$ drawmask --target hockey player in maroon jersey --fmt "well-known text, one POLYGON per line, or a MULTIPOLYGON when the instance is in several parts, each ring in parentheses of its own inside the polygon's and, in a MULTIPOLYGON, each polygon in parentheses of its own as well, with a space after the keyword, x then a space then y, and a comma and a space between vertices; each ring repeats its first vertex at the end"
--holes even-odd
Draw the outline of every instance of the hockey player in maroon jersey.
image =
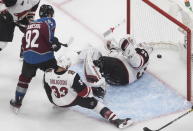
POLYGON ((23 32, 24 30, 24 29, 34 17, 35 16, 35 12, 37 9, 40 0, 0 0, 0 51, 4 49, 7 46, 8 42, 12 42, 14 33, 15 26, 18 26, 23 32))
POLYGON ((133 39, 129 36, 128 35, 121 39, 119 43, 115 41, 111 40, 107 40, 106 47, 110 52, 107 56, 102 56, 101 52, 95 49, 91 48, 89 50, 85 51, 81 54, 80 55, 84 60, 84 70, 87 81, 91 83, 91 85, 95 85, 95 84, 99 83, 104 85, 104 81, 112 85, 121 85, 130 84, 140 78, 144 73, 144 72, 147 68, 148 62, 149 64, 149 53, 153 50, 149 47, 145 49, 145 45, 144 47, 143 44, 138 44, 141 46, 135 46, 137 45, 133 39))
POLYGON ((19 76, 19 80, 17 84, 15 95, 15 99, 12 99, 10 102, 11 106, 18 108, 22 105, 22 100, 26 93, 31 80, 36 74, 37 69, 43 70, 44 71, 49 68, 56 68, 57 64, 56 60, 54 56, 54 51, 55 51, 59 50, 61 46, 58 40, 54 35, 56 24, 54 19, 52 18, 54 14, 54 11, 51 5, 42 5, 39 11, 40 19, 38 19, 30 23, 27 27, 26 32, 22 40, 23 55, 24 57, 21 75, 19 76))
POLYGON ((100 98, 104 96, 104 91, 100 89, 102 88, 100 87, 88 87, 81 79, 79 75, 75 72, 71 70, 68 70, 68 66, 69 67, 71 63, 69 59, 68 59, 65 56, 59 57, 58 62, 58 66, 60 66, 56 69, 49 69, 45 72, 44 79, 44 87, 47 95, 51 103, 57 106, 62 107, 68 107, 77 105, 82 107, 85 108, 90 109, 98 113, 104 118, 108 120, 117 127, 120 128, 124 128, 129 126, 132 125, 133 121, 129 118, 123 119, 119 119, 117 115, 108 108, 94 97, 95 96, 100 98))

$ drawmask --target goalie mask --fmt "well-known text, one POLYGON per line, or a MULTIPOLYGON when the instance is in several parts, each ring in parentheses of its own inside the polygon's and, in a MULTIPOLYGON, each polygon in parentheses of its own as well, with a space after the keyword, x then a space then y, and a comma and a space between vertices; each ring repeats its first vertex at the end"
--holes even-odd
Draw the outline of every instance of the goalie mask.
POLYGON ((57 60, 57 65, 63 68, 68 69, 71 65, 71 59, 68 57, 64 56, 60 56, 57 60))
POLYGON ((54 13, 54 10, 52 6, 51 5, 47 5, 45 4, 41 6, 39 12, 39 14, 40 18, 47 17, 53 17, 54 13))

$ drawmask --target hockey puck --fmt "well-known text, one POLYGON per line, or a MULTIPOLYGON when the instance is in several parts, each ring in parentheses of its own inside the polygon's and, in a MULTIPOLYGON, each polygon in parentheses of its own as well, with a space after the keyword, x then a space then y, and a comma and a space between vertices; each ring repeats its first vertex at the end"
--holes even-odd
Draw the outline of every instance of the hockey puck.
POLYGON ((157 54, 157 58, 160 58, 158 59, 162 58, 162 55, 161 54, 157 54))

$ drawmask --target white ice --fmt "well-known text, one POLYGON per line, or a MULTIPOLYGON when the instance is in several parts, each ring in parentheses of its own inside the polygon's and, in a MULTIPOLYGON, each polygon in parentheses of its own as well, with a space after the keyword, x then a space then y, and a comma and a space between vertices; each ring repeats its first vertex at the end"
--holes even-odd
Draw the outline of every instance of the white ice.
MULTIPOLYGON (((21 42, 22 33, 16 28, 14 41, 8 45, 8 46, 4 51, 0 53, 0 66, 1 64, 0 73, 0 130, 3 131, 53 131, 66 130, 75 131, 79 130, 83 131, 87 131, 91 130, 96 131, 108 131, 106 130, 114 131, 119 130, 103 119, 99 119, 95 117, 89 116, 76 110, 64 109, 53 109, 52 106, 48 100, 42 85, 42 78, 43 74, 41 71, 37 71, 37 75, 33 80, 24 99, 22 107, 19 114, 14 114, 10 109, 9 104, 9 100, 14 97, 16 85, 21 71, 22 63, 19 59, 19 53, 21 42)), ((75 52, 84 48, 89 45, 92 45, 103 50, 105 50, 102 42, 104 38, 100 35, 110 27, 120 22, 125 16, 124 8, 125 0, 53 0, 42 0, 40 4, 46 3, 51 4, 55 7, 55 17, 57 24, 56 34, 62 42, 67 42, 72 35, 75 39, 72 45, 67 49, 63 48, 55 55, 64 54, 73 58, 74 62, 76 62, 76 54, 75 52), (54 3, 60 3, 60 6, 54 3)), ((186 97, 185 78, 185 65, 181 62, 175 61, 180 59, 176 51, 163 51, 161 50, 152 54, 149 69, 149 71, 154 73, 154 75, 167 83, 169 87, 183 97, 186 97), (162 59, 156 59, 156 53, 162 53, 162 59)), ((139 122, 124 130, 133 131, 142 131, 142 128, 146 126, 152 129, 157 129, 172 120, 186 112, 188 109, 186 110, 175 112, 152 119, 139 122)), ((180 119, 169 126, 163 129, 163 131, 192 131, 193 127, 192 123, 193 119, 193 113, 191 113, 180 119)), ((125 25, 123 25, 117 30, 118 34, 124 34, 125 30, 125 25)), ((142 102, 138 101, 141 104, 145 104, 142 102)))

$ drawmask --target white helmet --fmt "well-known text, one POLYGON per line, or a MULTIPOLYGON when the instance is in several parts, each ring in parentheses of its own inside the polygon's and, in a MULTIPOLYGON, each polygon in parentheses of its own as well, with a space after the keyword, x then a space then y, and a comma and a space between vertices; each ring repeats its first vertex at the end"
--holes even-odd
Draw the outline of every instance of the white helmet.
POLYGON ((59 56, 57 60, 57 65, 63 68, 68 69, 71 65, 71 59, 69 57, 65 56, 59 56))
POLYGON ((119 46, 122 51, 125 51, 130 44, 134 45, 135 44, 135 40, 128 34, 124 36, 119 42, 119 46))

